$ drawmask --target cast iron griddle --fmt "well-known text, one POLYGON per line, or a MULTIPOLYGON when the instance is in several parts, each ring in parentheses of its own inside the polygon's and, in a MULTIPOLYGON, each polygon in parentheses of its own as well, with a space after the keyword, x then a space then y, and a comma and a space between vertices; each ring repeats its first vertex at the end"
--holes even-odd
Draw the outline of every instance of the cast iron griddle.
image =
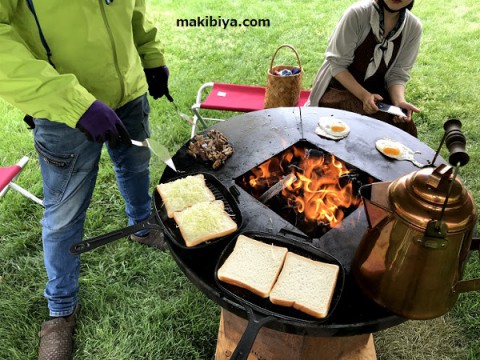
MULTIPOLYGON (((213 127, 225 134, 234 148, 234 153, 219 170, 213 170, 206 164, 198 162, 187 154, 188 142, 173 156, 177 169, 192 172, 211 172, 229 189, 236 193, 243 218, 242 231, 259 231, 291 237, 292 241, 308 242, 337 258, 345 268, 346 276, 344 291, 335 311, 328 321, 304 325, 291 321, 280 319, 265 326, 289 333, 322 336, 346 336, 379 331, 406 321, 365 297, 350 274, 351 259, 368 225, 363 206, 357 209, 342 221, 341 225, 332 229, 319 239, 311 239, 235 184, 235 179, 252 168, 300 141, 306 141, 330 153, 382 181, 390 181, 419 169, 407 161, 398 161, 387 158, 376 150, 375 141, 385 136, 401 142, 415 151, 421 151, 415 158, 426 165, 434 156, 436 152, 417 139, 393 126, 365 116, 335 109, 310 107, 306 108, 278 108, 259 111, 236 116, 225 122, 217 123, 213 127), (350 136, 339 141, 327 140, 316 135, 314 131, 320 116, 334 116, 346 122, 351 128, 350 136)), ((214 252, 208 256, 203 255, 197 260, 191 252, 187 254, 171 245, 173 257, 186 275, 202 292, 221 306, 246 319, 245 311, 241 305, 226 296, 215 283, 214 272, 220 252, 214 252)), ((159 182, 167 182, 178 175, 167 167, 159 182)), ((436 159, 436 165, 445 161, 441 158, 436 159)), ((174 241, 167 236, 167 241, 174 241)))

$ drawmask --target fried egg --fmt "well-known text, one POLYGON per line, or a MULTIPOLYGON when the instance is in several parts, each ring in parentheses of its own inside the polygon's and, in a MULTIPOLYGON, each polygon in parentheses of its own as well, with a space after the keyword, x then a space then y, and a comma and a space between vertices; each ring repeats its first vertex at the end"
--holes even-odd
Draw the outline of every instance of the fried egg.
POLYGON ((392 140, 387 138, 383 138, 376 141, 376 147, 379 152, 388 157, 398 160, 406 160, 411 162, 416 166, 420 168, 428 166, 419 162, 414 158, 414 154, 418 153, 419 154, 422 152, 418 151, 414 151, 405 145, 397 141, 392 140))
POLYGON ((341 120, 331 117, 321 117, 319 120, 318 125, 315 131, 318 135, 326 137, 335 140, 342 139, 348 136, 350 132, 350 128, 346 123, 341 120))
POLYGON ((383 138, 376 141, 376 149, 386 156, 399 160, 408 160, 411 156, 412 151, 407 148, 402 143, 387 138, 383 138))

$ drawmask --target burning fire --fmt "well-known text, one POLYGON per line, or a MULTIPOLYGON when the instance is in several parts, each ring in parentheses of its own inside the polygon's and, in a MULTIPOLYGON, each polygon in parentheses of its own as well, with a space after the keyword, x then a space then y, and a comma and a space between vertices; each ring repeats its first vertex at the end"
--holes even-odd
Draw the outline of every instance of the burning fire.
POLYGON ((353 195, 352 182, 347 178, 345 182, 345 175, 350 173, 343 162, 336 159, 334 155, 316 155, 311 151, 294 146, 284 153, 270 159, 252 170, 248 180, 248 185, 260 194, 280 181, 284 182, 282 187, 281 194, 286 200, 287 206, 293 208, 297 214, 302 214, 305 221, 317 224, 326 224, 333 228, 345 218, 342 209, 347 209, 353 205, 358 205, 361 199, 353 195))

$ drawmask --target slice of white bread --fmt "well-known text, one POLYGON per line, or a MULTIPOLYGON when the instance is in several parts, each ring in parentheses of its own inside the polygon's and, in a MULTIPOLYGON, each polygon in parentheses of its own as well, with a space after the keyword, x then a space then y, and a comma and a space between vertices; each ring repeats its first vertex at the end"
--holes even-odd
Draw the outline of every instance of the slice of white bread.
POLYGON ((211 201, 215 201, 215 196, 206 184, 203 174, 199 174, 195 175, 192 175, 166 183, 164 183, 157 185, 157 189, 163 201, 169 218, 173 218, 173 213, 177 211, 181 211, 199 202, 211 201))
POLYGON ((288 249, 284 247, 275 246, 258 241, 243 235, 239 235, 233 251, 219 269, 217 273, 218 279, 224 282, 244 288, 264 298, 268 297, 280 271, 288 249))
POLYGON ((174 212, 173 217, 178 226, 187 247, 191 247, 212 239, 231 234, 237 230, 237 224, 224 209, 224 202, 219 200, 208 202, 200 202, 193 205, 180 212, 174 212))
POLYGON ((282 270, 270 294, 270 301, 274 304, 289 307, 293 307, 298 310, 317 318, 323 318, 327 316, 329 310, 335 287, 339 271, 338 265, 315 261, 291 252, 289 252, 286 257, 282 270))

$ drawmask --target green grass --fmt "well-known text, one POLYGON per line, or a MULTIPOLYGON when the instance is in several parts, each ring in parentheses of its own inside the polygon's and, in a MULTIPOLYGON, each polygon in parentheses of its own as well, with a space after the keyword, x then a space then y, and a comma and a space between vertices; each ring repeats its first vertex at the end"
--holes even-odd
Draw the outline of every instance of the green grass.
MULTIPOLYGON (((75 359, 209 359, 214 353, 220 310, 188 281, 169 255, 131 243, 123 239, 82 256, 80 298, 82 309, 77 328, 75 359)), ((273 53, 281 43, 290 43, 298 50, 305 72, 303 88, 309 88, 322 61, 328 38, 344 9, 353 2, 344 0, 309 2, 294 0, 279 2, 251 0, 216 1, 212 0, 193 1, 149 0, 150 14, 160 26, 171 73, 170 90, 181 111, 188 112, 202 83, 212 81, 264 85, 273 53), (268 18, 272 23, 270 28, 177 28, 176 19, 210 15, 231 18, 268 18)), ((424 23, 424 35, 419 57, 407 93, 409 100, 423 110, 416 120, 421 140, 435 149, 442 135, 444 120, 453 117, 461 119, 467 139, 471 162, 460 171, 462 179, 478 204, 480 197, 480 155, 478 117, 480 110, 480 23, 478 19, 480 3, 474 0, 453 0, 445 2, 418 0, 413 10, 424 23)), ((0 202, 0 359, 36 359, 39 327, 48 314, 42 293, 46 279, 43 264, 40 220, 43 214, 40 207, 11 190, 0 202)), ((410 321, 374 335, 379 359, 480 359, 480 297, 478 291, 461 295, 455 307, 446 315, 432 321, 410 321)), ((41 197, 42 185, 31 133, 23 124, 21 112, 0 101, 0 165, 15 163, 25 154, 32 159, 17 182, 41 197)), ((92 237, 126 226, 126 218, 107 154, 103 153, 96 189, 86 222, 85 237, 92 237)), ((188 140, 190 132, 189 124, 176 115, 173 106, 164 99, 152 102, 152 135, 174 152, 188 140)), ((480 276, 480 261, 476 254, 468 263, 465 278, 480 276)), ((276 64, 293 64, 296 60, 292 52, 283 48, 277 56, 276 64)), ((153 162, 152 190, 163 170, 163 165, 153 162)))

